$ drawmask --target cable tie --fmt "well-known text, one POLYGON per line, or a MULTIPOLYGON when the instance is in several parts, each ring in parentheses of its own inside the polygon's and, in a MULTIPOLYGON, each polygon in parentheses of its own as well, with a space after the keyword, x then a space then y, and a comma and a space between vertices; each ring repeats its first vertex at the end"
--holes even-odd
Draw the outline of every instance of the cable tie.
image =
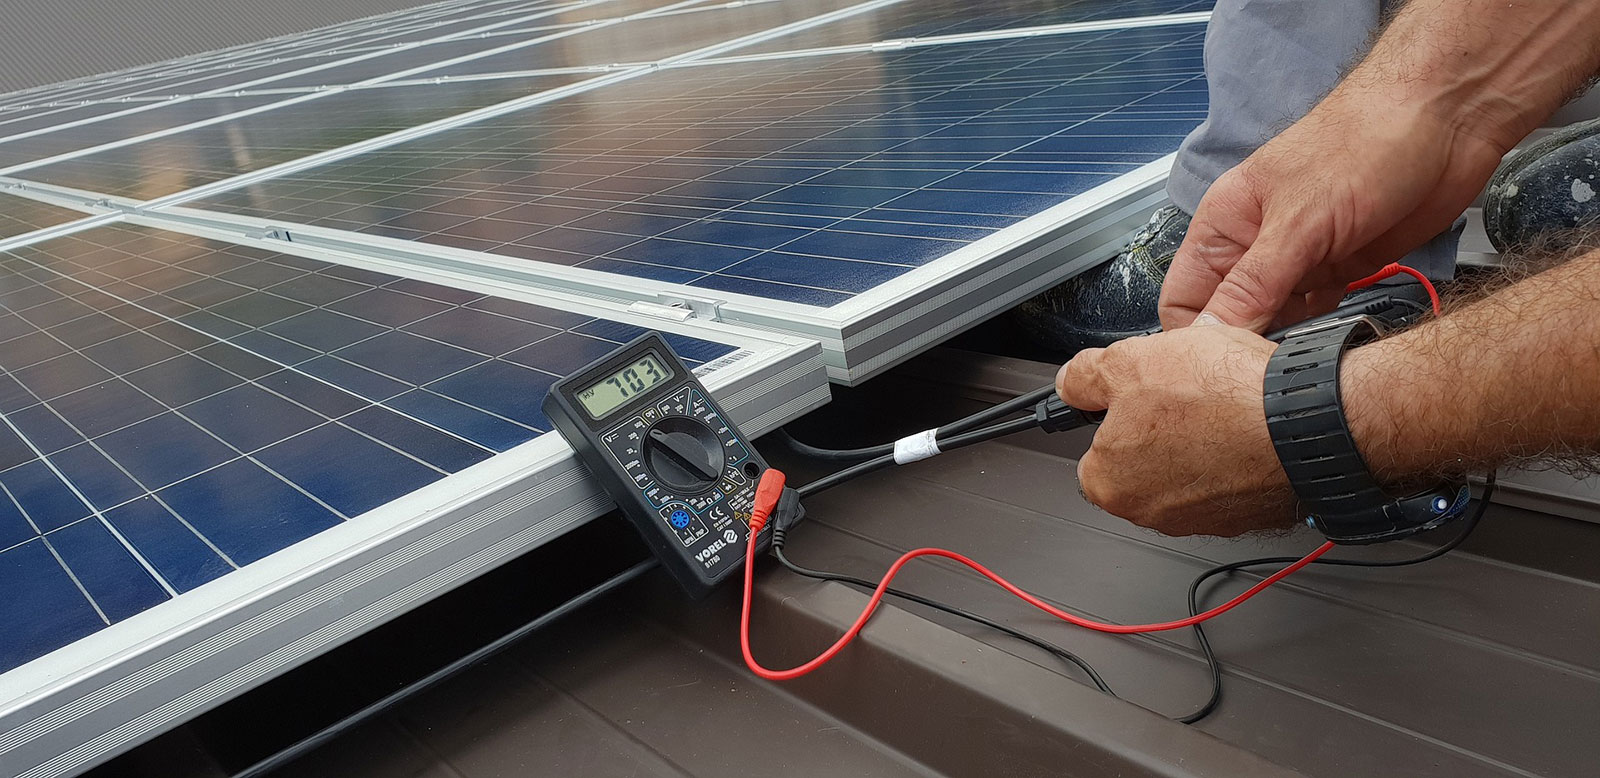
POLYGON ((901 465, 933 457, 941 453, 936 437, 938 429, 934 428, 901 438, 894 443, 893 457, 895 464, 901 465))

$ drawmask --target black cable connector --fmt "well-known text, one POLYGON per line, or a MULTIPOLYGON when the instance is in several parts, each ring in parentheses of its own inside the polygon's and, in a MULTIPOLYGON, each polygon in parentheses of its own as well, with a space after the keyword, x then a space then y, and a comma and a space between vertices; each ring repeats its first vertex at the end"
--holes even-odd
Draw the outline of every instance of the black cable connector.
POLYGON ((1053 394, 1036 404, 1034 418, 1037 426, 1049 434, 1099 424, 1105 417, 1105 411, 1084 411, 1068 405, 1056 395, 1053 394))
POLYGON ((806 513, 797 490, 791 487, 785 487, 773 512, 770 523, 773 529, 771 544, 773 549, 780 549, 785 542, 787 531, 803 522, 806 517, 806 513))

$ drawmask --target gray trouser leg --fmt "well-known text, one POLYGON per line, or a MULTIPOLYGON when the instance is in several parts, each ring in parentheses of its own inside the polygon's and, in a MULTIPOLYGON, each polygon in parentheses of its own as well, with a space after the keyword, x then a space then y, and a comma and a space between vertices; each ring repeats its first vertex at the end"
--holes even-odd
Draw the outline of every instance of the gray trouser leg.
MULTIPOLYGON (((1192 214, 1211 183, 1304 114, 1335 85, 1349 64, 1364 51, 1381 18, 1381 0, 1217 0, 1207 32, 1203 54, 1210 99, 1208 118, 1185 139, 1179 150, 1168 185, 1169 196, 1177 206, 1192 214)), ((1436 279, 1452 277, 1460 225, 1408 255, 1403 261, 1436 279)))

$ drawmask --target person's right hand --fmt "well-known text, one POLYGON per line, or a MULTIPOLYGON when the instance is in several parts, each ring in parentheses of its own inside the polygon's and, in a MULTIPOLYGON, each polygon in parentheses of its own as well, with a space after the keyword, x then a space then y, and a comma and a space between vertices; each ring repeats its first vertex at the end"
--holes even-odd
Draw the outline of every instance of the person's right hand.
POLYGON ((1334 309, 1348 284, 1379 269, 1448 228, 1489 180, 1509 143, 1476 135, 1412 102, 1342 88, 1213 184, 1198 207, 1164 283, 1159 307, 1162 324, 1168 330, 1188 325, 1203 311, 1226 323, 1260 332, 1334 309))

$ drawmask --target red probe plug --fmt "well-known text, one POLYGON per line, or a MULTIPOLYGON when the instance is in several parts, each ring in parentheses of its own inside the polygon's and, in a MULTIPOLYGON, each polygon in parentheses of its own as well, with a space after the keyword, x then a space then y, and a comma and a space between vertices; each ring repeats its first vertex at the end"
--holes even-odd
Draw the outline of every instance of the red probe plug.
POLYGON ((786 484, 786 477, 783 472, 774 468, 768 468, 760 478, 755 494, 749 526, 751 539, 763 529, 781 497, 786 484))

